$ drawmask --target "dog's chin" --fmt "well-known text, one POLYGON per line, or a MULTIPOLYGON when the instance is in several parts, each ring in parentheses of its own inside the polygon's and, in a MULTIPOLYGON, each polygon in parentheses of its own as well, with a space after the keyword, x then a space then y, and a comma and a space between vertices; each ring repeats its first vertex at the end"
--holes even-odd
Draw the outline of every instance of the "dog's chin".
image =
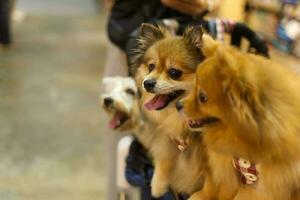
POLYGON ((112 115, 112 117, 108 124, 108 127, 111 129, 115 130, 124 131, 128 129, 129 129, 130 125, 131 117, 130 119, 130 114, 127 114, 129 113, 123 111, 115 110, 112 115))
POLYGON ((149 110, 162 110, 167 107, 168 107, 169 104, 181 96, 184 92, 184 90, 176 90, 167 94, 161 94, 155 93, 155 96, 147 102, 145 104, 146 109, 149 110))
POLYGON ((189 119, 187 120, 189 129, 193 131, 199 132, 203 132, 206 129, 211 128, 218 124, 220 121, 220 119, 216 117, 210 116, 206 116, 208 117, 205 117, 197 119, 189 119))

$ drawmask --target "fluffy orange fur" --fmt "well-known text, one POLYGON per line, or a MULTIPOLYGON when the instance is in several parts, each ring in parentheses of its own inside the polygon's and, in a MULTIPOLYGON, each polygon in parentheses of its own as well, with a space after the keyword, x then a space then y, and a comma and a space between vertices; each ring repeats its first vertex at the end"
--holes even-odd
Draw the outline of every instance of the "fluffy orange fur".
POLYGON ((143 80, 147 77, 155 78, 159 82, 166 82, 170 90, 182 89, 186 90, 190 89, 195 75, 196 66, 202 61, 202 56, 198 47, 196 46, 201 38, 200 30, 188 29, 183 36, 174 36, 168 32, 165 28, 145 24, 142 28, 142 36, 140 39, 140 46, 138 50, 138 54, 133 63, 137 63, 136 69, 131 69, 135 72, 135 79, 142 95, 141 96, 140 104, 142 112, 145 117, 146 121, 152 129, 155 141, 151 143, 150 150, 154 160, 155 170, 152 182, 152 192, 153 196, 157 197, 163 194, 169 186, 177 192, 192 194, 202 188, 203 182, 203 165, 205 157, 203 153, 204 147, 200 144, 202 139, 199 134, 193 133, 188 129, 175 108, 175 101, 170 103, 167 107, 159 111, 150 111, 145 109, 144 105, 149 99, 153 98, 154 94, 146 92, 143 88, 143 80), (184 72, 181 78, 177 80, 173 80, 168 77, 167 71, 170 66, 176 67, 184 72), (176 144, 170 139, 179 137, 182 139, 192 141, 187 149, 182 152, 180 152, 176 144), (150 73, 147 66, 151 62, 156 63, 156 68, 150 73))
POLYGON ((207 148, 208 163, 203 190, 193 195, 191 200, 207 200, 212 199, 227 200, 295 200, 300 199, 299 193, 300 181, 300 85, 299 78, 290 70, 275 63, 268 59, 258 56, 241 52, 231 47, 221 45, 205 34, 202 39, 203 43, 202 49, 207 58, 197 69, 195 85, 190 94, 181 101, 183 114, 186 120, 198 120, 207 117, 213 117, 218 120, 198 128, 197 130, 202 132, 203 141, 207 148), (257 182, 252 185, 243 185, 232 163, 234 157, 246 158, 257 164, 259 173, 257 182), (205 101, 200 101, 201 95, 207 95, 205 101))

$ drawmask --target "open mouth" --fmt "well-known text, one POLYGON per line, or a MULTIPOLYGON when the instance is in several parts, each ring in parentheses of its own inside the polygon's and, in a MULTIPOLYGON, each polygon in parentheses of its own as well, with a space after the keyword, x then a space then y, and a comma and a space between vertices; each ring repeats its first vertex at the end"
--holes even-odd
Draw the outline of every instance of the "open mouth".
POLYGON ((188 123, 191 128, 200 128, 209 124, 215 123, 219 121, 219 119, 214 117, 207 117, 200 119, 196 120, 192 120, 192 119, 188 121, 188 123))
POLYGON ((117 111, 114 115, 112 119, 110 120, 109 125, 108 123, 109 128, 114 129, 116 129, 122 126, 129 118, 129 116, 123 112, 119 111, 117 111))
POLYGON ((149 101, 145 104, 145 107, 149 110, 160 110, 168 106, 168 104, 174 100, 182 94, 183 94, 184 90, 177 90, 167 94, 157 94, 149 101))

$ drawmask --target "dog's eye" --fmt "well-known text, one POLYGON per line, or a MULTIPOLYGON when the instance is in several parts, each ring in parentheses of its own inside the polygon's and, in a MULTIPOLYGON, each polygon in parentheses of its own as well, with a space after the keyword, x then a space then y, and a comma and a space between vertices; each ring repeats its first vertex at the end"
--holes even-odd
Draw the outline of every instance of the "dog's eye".
POLYGON ((174 68, 170 68, 172 69, 169 69, 168 73, 171 78, 175 80, 179 79, 181 77, 182 73, 183 72, 174 68))
POLYGON ((126 93, 134 96, 135 94, 134 90, 130 88, 128 88, 127 90, 126 88, 126 93))
POLYGON ((150 63, 149 65, 148 63, 148 68, 150 72, 155 68, 155 64, 154 63, 150 63))
POLYGON ((200 91, 199 95, 199 99, 201 103, 204 103, 208 101, 208 98, 205 92, 204 91, 200 91))

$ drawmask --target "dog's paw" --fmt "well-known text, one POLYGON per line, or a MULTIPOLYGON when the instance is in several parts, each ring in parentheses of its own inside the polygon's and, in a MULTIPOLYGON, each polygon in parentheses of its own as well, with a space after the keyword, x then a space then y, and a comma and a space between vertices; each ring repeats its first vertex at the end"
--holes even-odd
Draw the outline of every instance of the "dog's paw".
POLYGON ((165 194, 168 190, 168 184, 167 180, 162 179, 157 176, 154 176, 151 183, 151 193, 153 197, 158 198, 165 194))

